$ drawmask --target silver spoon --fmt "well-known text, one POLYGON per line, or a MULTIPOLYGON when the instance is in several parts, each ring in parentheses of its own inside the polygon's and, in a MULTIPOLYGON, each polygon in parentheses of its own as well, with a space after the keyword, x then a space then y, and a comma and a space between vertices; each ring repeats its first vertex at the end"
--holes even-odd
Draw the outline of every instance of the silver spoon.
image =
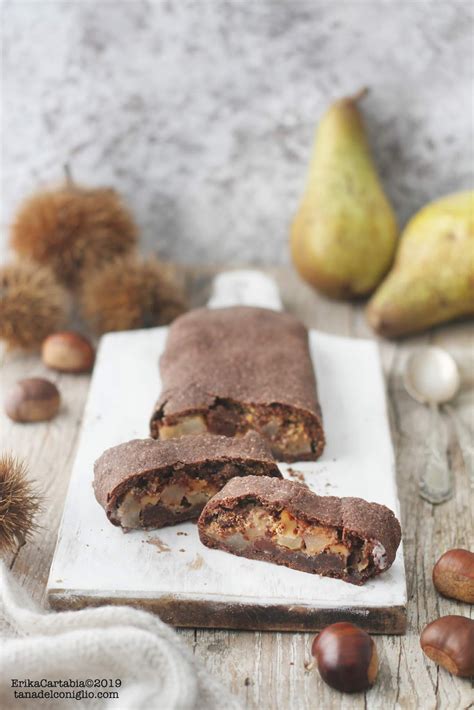
POLYGON ((459 389, 460 383, 460 376, 456 362, 449 353, 439 347, 427 347, 416 351, 410 356, 406 364, 404 374, 404 384, 407 391, 418 402, 430 405, 431 416, 428 452, 425 471, 419 485, 420 496, 432 504, 442 503, 450 499, 453 495, 453 483, 451 474, 440 453, 441 431, 441 418, 438 406, 454 398, 459 389))

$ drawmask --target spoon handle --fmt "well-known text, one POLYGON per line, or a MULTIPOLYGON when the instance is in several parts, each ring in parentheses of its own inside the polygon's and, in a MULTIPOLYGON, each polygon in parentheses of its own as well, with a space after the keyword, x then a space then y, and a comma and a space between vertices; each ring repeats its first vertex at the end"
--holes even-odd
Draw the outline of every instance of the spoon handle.
POLYGON ((433 504, 440 504, 450 499, 454 494, 452 475, 447 464, 441 454, 441 447, 444 439, 442 429, 442 420, 440 412, 437 405, 433 403, 430 406, 430 423, 429 444, 427 452, 425 468, 424 474, 420 480, 419 489, 420 496, 427 501, 433 504))
POLYGON ((465 470, 470 483, 471 490, 474 492, 474 442, 472 438, 472 433, 470 429, 456 413, 452 406, 449 404, 445 404, 444 409, 449 415, 455 427, 459 427, 465 433, 466 440, 461 447, 462 451, 462 455, 464 462, 465 470))

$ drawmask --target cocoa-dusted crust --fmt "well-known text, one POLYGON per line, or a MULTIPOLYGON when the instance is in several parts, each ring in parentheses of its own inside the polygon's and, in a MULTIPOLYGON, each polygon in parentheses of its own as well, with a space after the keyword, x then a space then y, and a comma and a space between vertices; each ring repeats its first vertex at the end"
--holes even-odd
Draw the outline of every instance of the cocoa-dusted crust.
MULTIPOLYGON (((114 524, 119 524, 111 519, 118 499, 130 489, 152 476, 171 476, 174 471, 186 473, 190 476, 209 477, 218 474, 225 477, 230 470, 235 475, 245 475, 257 468, 269 476, 282 476, 264 439, 254 432, 250 432, 244 436, 235 439, 209 434, 203 434, 164 441, 151 439, 133 440, 108 449, 95 461, 93 486, 96 498, 114 524)), ((148 510, 148 523, 145 527, 157 527, 190 519, 196 518, 202 510, 202 505, 184 511, 173 513, 162 508, 155 511, 153 517, 148 510)))
POLYGON ((200 413, 205 416, 208 429, 231 436, 243 427, 259 429, 259 421, 269 413, 284 422, 290 417, 297 421, 310 436, 312 450, 295 455, 284 443, 272 442, 273 453, 279 460, 290 461, 318 458, 324 447, 324 435, 315 377, 309 352, 307 331, 303 324, 291 315, 261 308, 236 306, 222 309, 196 309, 176 319, 170 328, 166 347, 160 361, 160 366, 163 388, 150 422, 151 435, 158 439, 162 423, 174 423, 184 416, 200 413), (256 421, 250 425, 238 411, 240 405, 254 407, 256 421))
POLYGON ((330 575, 355 584, 362 584, 368 579, 386 570, 393 564, 401 538, 400 524, 392 511, 383 505, 351 497, 318 496, 301 483, 284 479, 279 480, 268 477, 247 476, 230 480, 205 506, 198 520, 198 528, 201 541, 207 546, 214 547, 255 559, 261 559, 304 571, 330 575), (236 510, 247 503, 259 505, 271 511, 286 510, 295 518, 311 524, 340 529, 344 538, 352 536, 381 545, 386 549, 383 569, 373 566, 356 576, 347 574, 341 565, 340 571, 327 572, 328 563, 336 562, 333 555, 316 555, 309 557, 293 550, 283 549, 269 541, 265 546, 252 544, 240 553, 227 548, 224 540, 220 542, 208 536, 206 529, 210 522, 222 511, 236 510))

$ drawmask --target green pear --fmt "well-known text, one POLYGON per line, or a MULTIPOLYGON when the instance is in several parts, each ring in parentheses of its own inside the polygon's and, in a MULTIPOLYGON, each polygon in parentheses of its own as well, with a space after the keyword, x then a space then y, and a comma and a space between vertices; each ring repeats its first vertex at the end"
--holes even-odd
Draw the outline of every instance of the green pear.
POLYGON ((291 228, 291 250, 293 262, 302 277, 319 290, 332 298, 353 298, 372 293, 391 265, 398 236, 398 227, 393 210, 383 190, 370 153, 361 116, 357 107, 357 100, 365 94, 365 90, 357 95, 337 101, 327 111, 319 124, 305 192, 291 228))
POLYGON ((447 196, 427 205, 411 219, 403 232, 393 268, 371 299, 367 308, 367 316, 370 324, 380 334, 391 338, 422 330, 439 323, 463 316, 474 315, 474 191, 467 191, 447 196))

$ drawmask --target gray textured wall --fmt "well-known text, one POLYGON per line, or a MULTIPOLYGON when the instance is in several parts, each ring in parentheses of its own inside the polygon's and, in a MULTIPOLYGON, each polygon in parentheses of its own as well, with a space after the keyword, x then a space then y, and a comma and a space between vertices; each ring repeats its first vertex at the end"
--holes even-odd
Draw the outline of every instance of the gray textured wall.
POLYGON ((303 187, 315 123, 329 101, 367 84, 372 89, 363 106, 378 166, 402 221, 427 200, 471 184, 473 176, 473 4, 456 0, 426 0, 392 1, 251 0, 147 1, 125 2, 4 2, 3 7, 3 84, 1 237, 3 245, 14 209, 27 191, 59 179, 62 164, 69 159, 77 180, 93 184, 111 183, 125 194, 142 229, 144 244, 181 261, 281 263, 288 260, 287 229, 303 187))

